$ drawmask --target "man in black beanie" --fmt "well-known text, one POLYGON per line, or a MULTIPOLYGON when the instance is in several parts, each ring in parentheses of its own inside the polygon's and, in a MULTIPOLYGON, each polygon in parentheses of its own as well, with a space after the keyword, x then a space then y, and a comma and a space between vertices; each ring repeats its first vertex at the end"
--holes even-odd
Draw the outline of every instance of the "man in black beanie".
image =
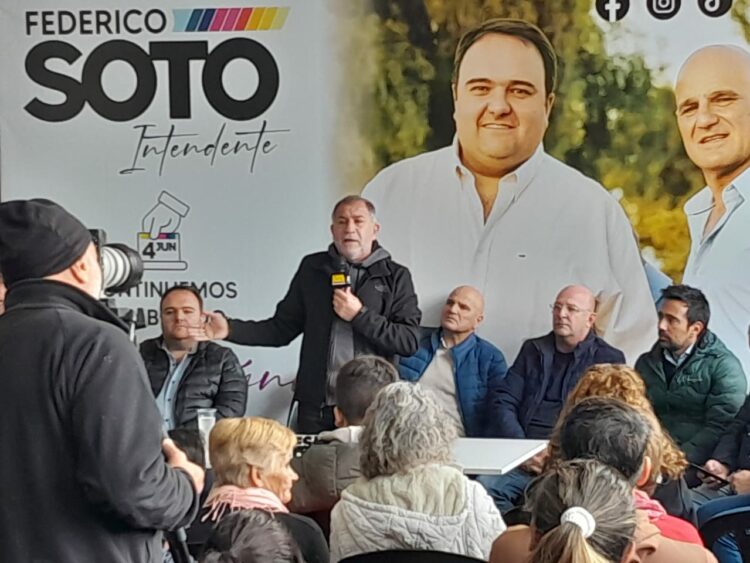
POLYGON ((162 561, 161 535, 156 530, 173 529, 190 523, 197 512, 198 496, 203 486, 203 472, 168 440, 162 442, 160 417, 147 382, 144 366, 135 347, 128 341, 125 325, 97 300, 102 291, 102 273, 96 249, 86 228, 63 208, 48 200, 36 200, 0 203, 0 270, 8 287, 5 314, 0 317, 0 559, 11 562, 101 563, 157 563, 162 561))

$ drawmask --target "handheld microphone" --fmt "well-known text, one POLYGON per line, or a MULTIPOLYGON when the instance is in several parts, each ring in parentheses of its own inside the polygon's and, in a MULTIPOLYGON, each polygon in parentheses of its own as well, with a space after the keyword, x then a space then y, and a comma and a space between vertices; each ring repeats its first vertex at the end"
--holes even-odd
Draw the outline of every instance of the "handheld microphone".
POLYGON ((339 256, 334 267, 334 271, 331 275, 331 286, 335 289, 343 289, 351 286, 349 272, 349 264, 343 256, 339 256))

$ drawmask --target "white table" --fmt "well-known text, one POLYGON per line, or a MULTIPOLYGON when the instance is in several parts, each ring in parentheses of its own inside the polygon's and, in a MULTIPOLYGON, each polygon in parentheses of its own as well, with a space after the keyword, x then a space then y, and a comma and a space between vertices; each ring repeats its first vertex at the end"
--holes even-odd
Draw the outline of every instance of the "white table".
POLYGON ((484 438, 458 438, 454 447, 454 457, 465 474, 476 475, 501 475, 507 473, 546 448, 548 440, 508 439, 484 438))

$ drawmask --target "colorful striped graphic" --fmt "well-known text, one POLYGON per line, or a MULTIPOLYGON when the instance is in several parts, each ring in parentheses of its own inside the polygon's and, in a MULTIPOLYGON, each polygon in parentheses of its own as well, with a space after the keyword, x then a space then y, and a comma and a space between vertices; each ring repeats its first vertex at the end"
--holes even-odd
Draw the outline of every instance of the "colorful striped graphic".
MULTIPOLYGON (((155 240, 175 240, 179 237, 178 233, 159 233, 155 240)), ((139 232, 138 235, 140 239, 151 239, 150 234, 146 232, 139 232)))
POLYGON ((290 11, 289 7, 248 7, 244 8, 213 8, 179 9, 173 10, 174 23, 173 32, 194 32, 198 31, 209 32, 252 31, 278 30, 283 28, 290 11))

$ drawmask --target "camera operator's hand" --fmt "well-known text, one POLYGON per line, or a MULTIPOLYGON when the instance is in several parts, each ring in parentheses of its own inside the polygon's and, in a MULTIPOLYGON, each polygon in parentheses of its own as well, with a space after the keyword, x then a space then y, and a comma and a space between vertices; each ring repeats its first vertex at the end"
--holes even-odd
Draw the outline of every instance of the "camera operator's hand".
POLYGON ((216 312, 204 311, 205 321, 200 327, 188 327, 188 334, 197 341, 216 340, 221 340, 226 338, 229 334, 229 327, 227 318, 221 313, 216 312))
POLYGON ((174 468, 180 468, 187 472, 191 478, 197 494, 200 494, 203 490, 204 486, 205 472, 200 466, 189 461, 185 453, 177 447, 171 439, 164 439, 162 442, 162 449, 168 465, 174 468))

